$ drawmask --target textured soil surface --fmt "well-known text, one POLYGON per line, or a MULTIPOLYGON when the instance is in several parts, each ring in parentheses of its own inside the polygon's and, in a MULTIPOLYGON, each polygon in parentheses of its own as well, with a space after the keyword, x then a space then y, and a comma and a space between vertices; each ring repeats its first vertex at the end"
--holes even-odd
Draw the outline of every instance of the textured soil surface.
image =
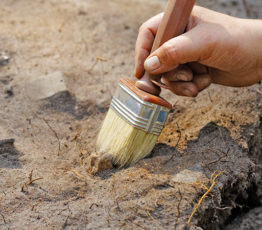
MULTIPOLYGON (((247 88, 228 88, 214 85, 194 99, 173 96, 168 92, 163 92, 163 96, 169 100, 174 106, 157 144, 149 157, 128 168, 119 170, 112 167, 108 160, 99 159, 95 154, 95 140, 101 124, 105 116, 119 78, 124 77, 133 77, 134 65, 133 61, 134 47, 139 26, 147 19, 164 9, 166 1, 162 0, 33 0, 0 0, 0 172, 0 229, 199 229, 258 229, 262 227, 261 205, 262 189, 261 175, 262 155, 262 85, 258 84, 247 88), (195 206, 211 185, 213 189, 202 202, 192 219, 190 226, 186 224, 195 206), (212 181, 219 172, 223 173, 212 181)), ((223 12, 242 17, 262 18, 262 4, 260 0, 233 0, 209 1, 199 0, 198 4, 223 12)))

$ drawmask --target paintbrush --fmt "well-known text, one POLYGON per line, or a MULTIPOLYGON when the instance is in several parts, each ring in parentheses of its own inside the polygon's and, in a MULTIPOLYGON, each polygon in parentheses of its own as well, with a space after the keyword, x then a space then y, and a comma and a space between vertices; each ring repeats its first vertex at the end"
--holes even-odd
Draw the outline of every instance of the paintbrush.
MULTIPOLYGON (((136 82, 130 79, 120 79, 115 95, 114 95, 108 112, 103 123, 97 139, 96 147, 98 151, 107 154, 111 157, 114 164, 120 167, 124 167, 136 162, 149 154, 152 150, 163 128, 169 112, 172 106, 169 102, 159 96, 161 90, 160 87, 167 88, 161 81, 161 76, 157 75, 149 75, 146 71, 144 76, 136 82)), ((151 53, 167 41, 172 38, 182 34, 184 32, 190 16, 195 0, 169 0, 167 7, 156 34, 151 53)))

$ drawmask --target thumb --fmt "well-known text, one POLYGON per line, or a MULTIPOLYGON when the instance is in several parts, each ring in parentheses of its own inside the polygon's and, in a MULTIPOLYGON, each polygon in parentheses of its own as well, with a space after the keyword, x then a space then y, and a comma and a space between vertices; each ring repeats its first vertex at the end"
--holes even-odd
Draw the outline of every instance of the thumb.
POLYGON ((178 65, 196 61, 200 62, 205 59, 209 57, 212 53, 213 47, 211 47, 213 38, 207 33, 210 31, 205 31, 200 28, 195 27, 191 30, 185 33, 166 42, 160 47, 151 54, 145 61, 144 66, 146 71, 152 74, 159 74, 170 71, 178 66, 178 65))

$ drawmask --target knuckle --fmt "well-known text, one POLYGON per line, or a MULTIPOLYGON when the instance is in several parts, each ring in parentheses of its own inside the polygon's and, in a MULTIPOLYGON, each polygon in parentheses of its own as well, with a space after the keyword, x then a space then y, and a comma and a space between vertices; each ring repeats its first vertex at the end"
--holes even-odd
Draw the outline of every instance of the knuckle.
POLYGON ((155 39, 154 38, 154 36, 151 31, 150 27, 148 27, 147 23, 145 23, 141 25, 139 29, 139 33, 142 38, 147 41, 155 39))
POLYGON ((175 63, 177 54, 177 51, 174 46, 169 42, 167 42, 163 44, 162 49, 161 59, 162 59, 161 61, 166 64, 171 64, 171 65, 175 63))
POLYGON ((146 24, 144 22, 139 28, 139 33, 143 32, 146 28, 146 24))

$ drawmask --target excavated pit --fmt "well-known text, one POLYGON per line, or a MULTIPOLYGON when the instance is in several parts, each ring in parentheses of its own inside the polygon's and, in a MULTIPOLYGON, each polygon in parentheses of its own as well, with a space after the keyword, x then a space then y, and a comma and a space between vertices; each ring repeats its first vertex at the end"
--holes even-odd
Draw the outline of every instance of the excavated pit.
POLYGON ((236 202, 235 208, 232 210, 231 214, 227 219, 224 225, 225 229, 233 229, 231 230, 240 229, 258 229, 262 227, 262 218, 261 214, 262 208, 262 185, 261 181, 262 177, 262 137, 262 120, 260 117, 260 125, 253 135, 249 138, 251 139, 247 142, 249 147, 248 154, 249 157, 255 165, 255 169, 254 172, 250 173, 250 183, 246 192, 240 192, 240 193, 236 190, 237 196, 235 200, 236 202))

